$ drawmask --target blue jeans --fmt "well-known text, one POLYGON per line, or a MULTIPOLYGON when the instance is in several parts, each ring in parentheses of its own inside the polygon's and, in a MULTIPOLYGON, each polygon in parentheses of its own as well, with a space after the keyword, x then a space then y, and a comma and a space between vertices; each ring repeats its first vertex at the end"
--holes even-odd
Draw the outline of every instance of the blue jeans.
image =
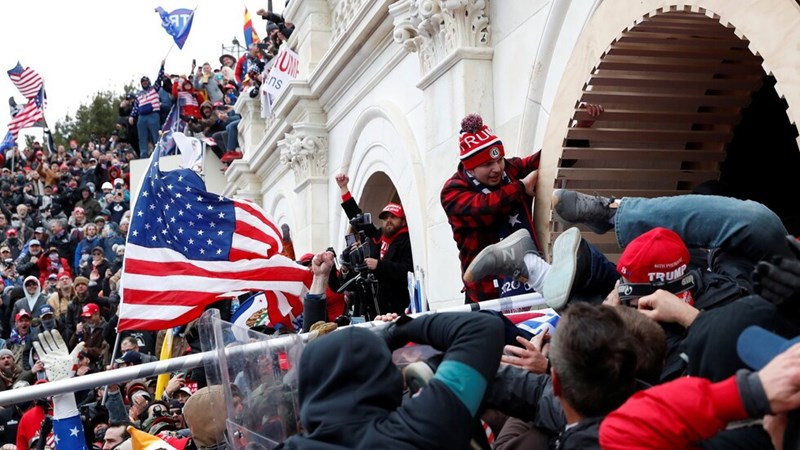
POLYGON ((146 115, 139 115, 137 119, 137 127, 139 143, 139 156, 142 158, 149 156, 148 145, 148 140, 155 146, 159 139, 160 121, 160 116, 158 112, 154 112, 146 115))
MULTIPOLYGON (((789 234, 779 217, 767 207, 757 202, 728 197, 704 195, 682 195, 670 197, 649 198, 627 197, 621 199, 615 217, 615 231, 618 244, 622 249, 640 235, 656 227, 664 227, 672 230, 680 236, 688 248, 720 249, 727 253, 745 258, 754 264, 760 260, 775 255, 792 256, 784 237, 789 234)), ((619 276, 614 265, 603 254, 589 243, 591 258, 591 274, 588 281, 582 286, 576 286, 576 293, 604 295, 611 291, 619 276), (588 292, 581 292, 583 287, 588 292)))
POLYGON ((616 213, 615 233, 619 246, 624 249, 633 239, 655 227, 665 227, 677 233, 689 248, 699 248, 718 249, 747 258, 754 263, 762 259, 775 255, 792 256, 784 237, 789 234, 779 217, 767 207, 757 202, 728 197, 705 195, 680 195, 682 196, 651 198, 623 198, 616 213))
POLYGON ((241 119, 235 119, 226 125, 226 151, 235 151, 239 148, 238 135, 238 125, 241 119))

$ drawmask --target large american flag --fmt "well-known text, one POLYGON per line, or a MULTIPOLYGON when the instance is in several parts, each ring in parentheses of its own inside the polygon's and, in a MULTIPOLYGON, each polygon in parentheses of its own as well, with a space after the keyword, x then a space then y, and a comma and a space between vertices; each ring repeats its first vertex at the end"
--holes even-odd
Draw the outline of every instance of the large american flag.
POLYGON ((261 208, 251 202, 230 199, 208 192, 201 178, 189 168, 163 172, 159 168, 160 152, 154 151, 133 210, 126 248, 122 280, 122 302, 120 308, 118 330, 160 330, 184 324, 200 316, 205 306, 218 300, 218 295, 234 291, 277 291, 282 293, 295 305, 302 304, 300 297, 306 293, 312 276, 308 269, 281 255, 282 246, 281 233, 261 208))
POLYGON ((41 87, 38 93, 23 107, 21 111, 14 116, 9 123, 8 128, 12 136, 13 140, 16 140, 20 130, 32 126, 38 122, 44 120, 44 110, 47 104, 46 96, 44 87, 41 87))
POLYGON ((19 62, 15 67, 7 71, 8 74, 12 82, 18 89, 25 98, 30 99, 37 96, 43 85, 43 79, 37 72, 30 68, 23 68, 19 62))

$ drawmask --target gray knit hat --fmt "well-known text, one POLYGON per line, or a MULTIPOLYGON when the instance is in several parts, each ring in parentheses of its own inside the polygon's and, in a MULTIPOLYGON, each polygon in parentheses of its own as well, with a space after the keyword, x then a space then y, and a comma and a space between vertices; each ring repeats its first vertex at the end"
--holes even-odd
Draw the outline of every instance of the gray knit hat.
POLYGON ((4 349, 0 350, 0 358, 4 357, 5 356, 10 356, 13 358, 14 355, 12 351, 8 349, 4 349))

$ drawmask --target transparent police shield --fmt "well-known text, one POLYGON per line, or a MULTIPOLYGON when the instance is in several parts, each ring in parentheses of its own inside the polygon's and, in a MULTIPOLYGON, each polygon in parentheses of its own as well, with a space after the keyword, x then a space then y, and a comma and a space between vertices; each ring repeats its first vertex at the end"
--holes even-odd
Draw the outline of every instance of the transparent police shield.
POLYGON ((213 359, 206 359, 205 368, 208 385, 221 385, 224 389, 227 411, 219 411, 219 418, 226 421, 228 448, 239 450, 272 449, 289 437, 301 431, 297 387, 297 373, 304 344, 302 338, 296 334, 269 336, 219 319, 219 311, 211 309, 204 313, 199 322, 202 351, 216 353, 217 357, 213 359))

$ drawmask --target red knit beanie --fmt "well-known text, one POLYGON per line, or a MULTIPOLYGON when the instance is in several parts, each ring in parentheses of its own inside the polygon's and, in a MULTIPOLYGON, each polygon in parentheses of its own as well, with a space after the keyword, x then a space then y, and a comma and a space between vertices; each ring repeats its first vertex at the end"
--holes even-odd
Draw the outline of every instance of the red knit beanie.
POLYGON ((461 134, 459 138, 460 152, 460 159, 466 169, 471 170, 478 166, 492 160, 497 160, 504 157, 504 147, 501 141, 491 130, 488 126, 484 125, 481 116, 477 114, 469 114, 461 121, 461 134))

